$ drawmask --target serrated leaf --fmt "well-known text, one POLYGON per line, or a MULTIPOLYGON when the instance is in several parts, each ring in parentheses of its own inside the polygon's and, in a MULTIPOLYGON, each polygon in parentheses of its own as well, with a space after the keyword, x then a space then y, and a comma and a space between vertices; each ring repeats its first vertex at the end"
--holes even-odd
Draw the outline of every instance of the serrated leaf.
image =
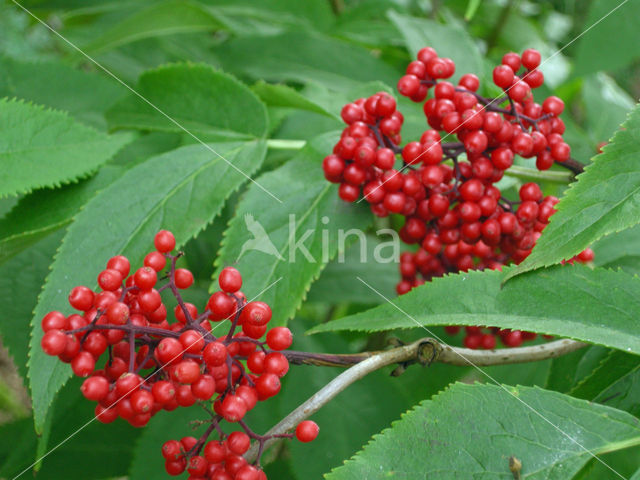
POLYGON ((311 31, 299 32, 290 31, 279 35, 269 36, 254 36, 240 37, 232 40, 219 49, 219 56, 225 70, 246 75, 258 79, 277 82, 284 81, 293 81, 305 83, 320 83, 334 90, 352 88, 361 82, 378 80, 394 86, 401 73, 373 55, 364 48, 311 31))
POLYGON ((0 336, 2 340, 2 345, 8 349, 22 378, 26 379, 27 371, 29 327, 32 313, 38 299, 38 293, 49 271, 49 267, 62 238, 62 231, 39 242, 0 266, 0 301, 4 306, 3 319, 0 323, 0 336))
POLYGON ((629 273, 636 274, 640 274, 640 224, 625 230, 605 236, 595 244, 593 248, 595 253, 594 265, 610 268, 621 268, 629 273))
POLYGON ((612 350, 599 346, 591 346, 587 348, 580 349, 565 355, 552 359, 550 368, 544 385, 546 389, 553 390, 563 393, 568 393, 578 383, 591 375, 593 371, 603 359, 607 357, 612 350))
POLYGON ((0 96, 16 97, 69 112, 74 118, 100 129, 106 128, 106 122, 103 115, 104 111, 128 91, 124 87, 106 75, 78 70, 62 63, 50 62, 26 62, 0 57, 0 96))
MULTIPOLYGON (((34 315, 28 367, 36 430, 40 430, 46 418, 49 406, 57 391, 70 376, 69 367, 43 353, 40 348, 40 319, 50 310, 70 311, 66 299, 67 292, 76 285, 95 286, 97 276, 111 256, 118 254, 126 255, 133 265, 138 265, 152 244, 154 233, 163 228, 173 230, 178 247, 197 234, 220 212, 226 198, 245 181, 246 177, 201 144, 183 147, 152 158, 133 168, 94 197, 75 218, 65 237, 40 296, 34 315)), ((263 140, 245 143, 212 144, 211 148, 223 156, 239 170, 249 175, 258 169, 264 158, 266 146, 263 140)))
POLYGON ((124 147, 108 164, 104 166, 93 176, 85 180, 56 189, 41 189, 22 197, 10 212, 0 220, 0 264, 51 233, 68 225, 82 206, 97 193, 122 175, 125 171, 151 156, 177 147, 178 143, 172 134, 154 133, 142 137, 124 147))
POLYGON ((588 400, 592 400, 602 396, 603 392, 611 388, 625 377, 632 375, 640 370, 640 357, 619 351, 612 351, 594 368, 589 376, 581 380, 569 393, 571 396, 588 400))
POLYGON ((211 31, 222 29, 223 25, 211 10, 198 3, 184 0, 170 0, 160 2, 136 11, 83 47, 83 51, 93 54, 106 51, 146 38, 185 33, 204 31, 211 31))
MULTIPOLYGON (((261 275, 248 275, 243 278, 243 291, 249 299, 260 294, 260 300, 269 304, 274 312, 274 324, 283 325, 294 313, 304 298, 311 283, 315 280, 326 264, 339 250, 337 230, 364 229, 372 222, 371 216, 364 204, 347 204, 338 198, 336 185, 329 184, 322 173, 321 160, 331 149, 337 137, 333 132, 314 139, 292 160, 281 167, 260 177, 257 181, 283 201, 282 205, 266 199, 264 193, 254 185, 250 186, 228 228, 216 262, 218 267, 216 276, 223 267, 231 265, 243 272, 260 271, 261 275)), ((217 281, 210 286, 212 291, 217 288, 217 281)))
POLYGON ((526 271, 558 263, 577 254, 605 235, 623 230, 640 222, 640 164, 637 160, 640 153, 640 107, 636 106, 629 116, 622 129, 616 132, 612 140, 585 170, 570 187, 556 207, 557 211, 551 218, 549 225, 545 228, 532 252, 517 268, 510 271, 505 280, 526 271))
POLYGON ((628 0, 623 2, 594 2, 590 4, 588 16, 583 27, 579 31, 585 31, 578 44, 575 61, 575 75, 584 75, 598 70, 611 71, 624 66, 639 56, 637 49, 628 47, 637 43, 637 26, 636 19, 640 17, 640 0, 628 0))
POLYGON ((163 111, 164 115, 137 96, 132 94, 114 105, 106 114, 110 128, 126 128, 180 132, 187 130, 195 135, 206 135, 208 141, 233 138, 246 139, 264 136, 267 130, 266 108, 251 90, 231 76, 203 64, 172 64, 144 72, 139 79, 136 91, 157 108, 163 111))
POLYGON ((28 192, 37 188, 58 186, 88 175, 104 163, 124 145, 132 139, 130 135, 107 135, 76 122, 63 112, 48 110, 42 107, 14 100, 0 99, 0 162, 2 166, 0 173, 0 197, 28 192))
MULTIPOLYGON (((320 427, 320 434, 314 441, 314 446, 293 441, 287 445, 295 474, 291 480, 322 479, 322 474, 341 464, 343 460, 355 454, 364 442, 417 402, 434 394, 456 379, 462 378, 470 369, 435 364, 425 369, 410 366, 401 377, 393 377, 388 374, 394 367, 390 367, 374 372, 350 386, 311 417, 320 427), (344 415, 345 412, 358 412, 353 415, 344 415)), ((340 369, 310 367, 313 371, 305 366, 293 366, 283 380, 282 389, 277 398, 277 407, 267 423, 254 417, 264 417, 267 412, 256 408, 250 425, 255 425, 254 420, 264 425, 265 431, 287 415, 341 373, 340 369)), ((303 335, 304 330, 311 324, 298 316, 292 326, 295 350, 315 352, 356 352, 354 345, 337 335, 309 337, 303 335)))
POLYGON ((619 271, 615 272, 603 269, 593 269, 580 265, 564 265, 542 270, 515 278, 501 288, 501 282, 512 269, 504 268, 504 273, 495 271, 476 271, 437 278, 400 297, 373 309, 315 327, 309 333, 344 330, 369 331, 382 331, 400 328, 419 328, 430 325, 482 325, 523 330, 566 337, 607 346, 640 355, 640 278, 619 271))
POLYGON ((306 98, 294 89, 284 84, 271 84, 261 81, 251 88, 268 106, 295 108, 321 114, 340 121, 339 115, 335 112, 330 112, 321 106, 306 98))
POLYGON ((637 419, 625 412, 580 400, 558 393, 530 387, 517 387, 458 383, 407 413, 389 429, 377 436, 359 453, 341 467, 326 475, 327 480, 403 478, 436 478, 444 480, 462 478, 505 479, 514 478, 509 469, 509 457, 514 456, 522 462, 521 479, 565 480, 575 475, 592 456, 640 444, 640 426, 637 419))
POLYGON ((441 57, 448 57, 454 60, 456 64, 456 70, 453 78, 457 80, 462 75, 466 73, 473 73, 481 77, 482 67, 482 56, 478 47, 466 31, 451 25, 444 25, 432 20, 422 18, 418 18, 400 14, 391 9, 387 14, 398 30, 403 36, 412 58, 416 58, 418 52, 421 48, 429 46, 434 47, 441 57))

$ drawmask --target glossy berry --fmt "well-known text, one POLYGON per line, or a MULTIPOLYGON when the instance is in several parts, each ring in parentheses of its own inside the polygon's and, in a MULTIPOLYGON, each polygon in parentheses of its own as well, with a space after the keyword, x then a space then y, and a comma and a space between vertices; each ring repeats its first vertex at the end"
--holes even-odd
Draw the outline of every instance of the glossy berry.
POLYGON ((221 289, 225 292, 230 293, 234 293, 238 291, 242 286, 242 278, 239 272, 235 268, 231 267, 225 267, 221 272, 218 278, 218 282, 221 289))
POLYGON ((305 420, 300 423, 296 428, 295 433, 297 439, 302 442, 310 442, 314 440, 317 436, 319 432, 319 426, 314 422, 309 420, 305 420))
POLYGON ((154 245, 157 251, 161 253, 167 253, 171 251, 175 248, 176 242, 174 235, 170 231, 166 230, 160 230, 155 236, 154 241, 154 245))

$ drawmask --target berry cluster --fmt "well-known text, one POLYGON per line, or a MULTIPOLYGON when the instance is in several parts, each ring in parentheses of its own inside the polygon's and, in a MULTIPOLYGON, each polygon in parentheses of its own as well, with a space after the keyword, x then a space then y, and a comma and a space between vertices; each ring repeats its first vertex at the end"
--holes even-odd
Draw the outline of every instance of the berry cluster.
MULTIPOLYGON (((424 102, 423 108, 429 127, 418 141, 411 141, 400 147, 403 118, 392 95, 382 92, 345 105, 340 114, 347 125, 331 154, 323 159, 323 170, 328 181, 339 184, 339 197, 353 203, 362 195, 375 215, 401 214, 406 219, 399 233, 405 243, 418 245, 416 251, 402 253, 400 265, 402 279, 397 286, 398 294, 404 294, 416 286, 447 273, 487 268, 498 269, 510 262, 518 263, 528 256, 553 213, 558 199, 552 196, 545 197, 537 183, 525 183, 519 190, 519 202, 506 199, 496 184, 513 164, 515 154, 525 158, 536 158, 537 169, 546 170, 556 162, 562 164, 570 160, 570 147, 563 141, 564 123, 559 117, 564 107, 563 101, 555 96, 548 97, 540 104, 534 101, 532 91, 543 84, 539 52, 528 48, 520 55, 508 52, 493 72, 494 83, 504 91, 502 96, 490 99, 477 94, 480 84, 478 77, 469 73, 462 76, 456 86, 447 80, 455 73, 455 64, 451 59, 439 57, 433 48, 424 47, 410 64, 397 86, 400 94, 416 102, 424 102), (446 138, 454 135, 457 141, 443 142, 446 138), (434 96, 426 100, 431 89, 434 96)), ((498 336, 506 346, 516 346, 535 335, 521 332, 499 332, 494 329, 468 329, 465 344, 471 348, 494 348, 498 336)), ((588 250, 578 260, 592 255, 588 250)))
MULTIPOLYGON (((273 312, 265 302, 248 301, 241 291, 242 277, 236 269, 229 267, 223 269, 218 279, 220 290, 211 295, 203 312, 198 312, 196 305, 184 301, 179 291, 190 287, 194 280, 190 270, 175 267, 181 253, 171 254, 176 245, 172 232, 162 230, 154 237, 155 249, 145 257, 143 266, 130 275, 130 263, 125 256, 114 256, 98 276, 99 292, 84 286, 74 287, 69 296, 69 305, 80 312, 67 315, 57 311, 49 312, 42 320, 43 335, 41 345, 44 352, 70 364, 75 375, 86 378, 81 387, 82 393, 87 399, 98 402, 95 410, 96 418, 103 423, 110 423, 121 417, 136 427, 143 427, 157 411, 191 406, 198 402, 213 401, 207 432, 198 440, 188 437, 179 442, 169 441, 162 448, 167 473, 177 475, 188 469, 192 478, 255 480, 267 478, 258 465, 250 465, 242 457, 255 439, 261 448, 270 437, 258 435, 249 429, 242 417, 258 403, 280 392, 280 380, 289 370, 289 362, 282 352, 292 344, 292 333, 285 327, 267 328, 273 312), (169 290, 178 303, 173 310, 175 320, 170 323, 161 293, 169 290), (220 427, 223 420, 240 426, 242 430, 227 435, 220 427), (226 319, 229 327, 225 335, 215 337, 212 322, 221 326, 226 319), (220 435, 220 441, 205 442, 214 430, 220 435), (168 264, 170 269, 165 277, 161 273, 168 264), (158 287, 158 281, 165 279, 167 283, 158 287), (104 368, 96 368, 103 360, 104 368)), ((301 441, 312 441, 319 428, 311 420, 299 424, 296 434, 301 441)))

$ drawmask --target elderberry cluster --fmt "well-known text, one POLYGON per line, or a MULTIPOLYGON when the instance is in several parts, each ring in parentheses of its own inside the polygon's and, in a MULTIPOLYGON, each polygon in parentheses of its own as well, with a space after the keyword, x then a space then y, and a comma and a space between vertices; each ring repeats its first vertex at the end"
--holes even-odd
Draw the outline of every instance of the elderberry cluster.
MULTIPOLYGON (((267 328, 273 313, 265 302, 248 301, 241 291, 242 277, 236 269, 229 267, 223 269, 218 279, 220 290, 211 295, 204 310, 199 313, 196 306, 183 300, 179 291, 190 287, 194 280, 190 270, 175 267, 181 253, 171 254, 175 247, 175 238, 171 232, 164 230, 154 236, 155 249, 145 257, 143 266, 130 275, 130 261, 124 256, 114 256, 98 276, 99 292, 82 285, 73 288, 69 296, 69 305, 80 312, 67 315, 57 311, 49 312, 42 320, 43 335, 41 345, 44 352, 70 364, 75 375, 86 378, 81 387, 82 395, 98 403, 94 411, 99 422, 110 423, 121 417, 136 427, 142 427, 159 411, 191 406, 198 402, 211 402, 209 428, 200 439, 185 437, 180 442, 168 441, 162 448, 166 471, 173 476, 188 470, 192 480, 197 478, 250 480, 267 479, 259 467, 259 455, 255 465, 251 465, 242 457, 255 439, 261 448, 271 436, 262 436, 251 431, 242 419, 256 404, 277 394, 281 387, 280 380, 288 371, 289 363, 282 351, 290 347, 293 337, 287 327, 267 328), (177 302, 171 323, 161 293, 169 290, 177 302), (239 425, 243 430, 228 434, 220 427, 223 421, 239 425), (227 333, 216 337, 214 331, 228 321, 227 333), (205 443, 213 431, 221 440, 205 443), (168 261, 168 275, 162 276, 168 261), (166 284, 158 286, 158 281, 166 280, 166 284)), ((306 421, 297 426, 296 435, 300 441, 312 441, 319 432, 315 422, 306 421)))
MULTIPOLYGON (((570 160, 570 146, 562 140, 565 127, 559 116, 564 108, 563 100, 552 95, 539 104, 534 101, 532 90, 543 85, 544 75, 538 68, 541 58, 539 52, 530 48, 521 54, 507 53, 493 72, 493 82, 504 91, 498 98, 485 98, 477 93, 480 85, 479 78, 470 72, 462 76, 457 85, 447 81, 455 72, 454 60, 439 57, 432 47, 424 47, 409 65, 397 85, 400 94, 422 104, 429 127, 417 141, 411 141, 400 147, 403 118, 392 95, 381 92, 345 105, 340 114, 347 125, 331 154, 323 159, 323 170, 328 181, 339 184, 339 197, 352 203, 363 196, 374 214, 381 217, 396 213, 406 218, 399 234, 404 243, 417 245, 417 249, 402 254, 400 265, 401 280, 397 286, 398 294, 404 294, 416 286, 447 273, 477 269, 499 269, 507 263, 519 263, 528 256, 553 213, 558 199, 552 196, 545 197, 537 183, 526 183, 519 190, 519 202, 505 199, 496 184, 513 164, 515 155, 536 159, 536 167, 541 171, 570 160), (427 100, 430 90, 434 96, 427 100)), ((535 334, 472 327, 468 329, 465 344, 471 348, 494 348, 498 336, 506 346, 518 346, 523 340, 535 338, 535 334)), ((593 254, 588 249, 574 260, 591 261, 593 254)))

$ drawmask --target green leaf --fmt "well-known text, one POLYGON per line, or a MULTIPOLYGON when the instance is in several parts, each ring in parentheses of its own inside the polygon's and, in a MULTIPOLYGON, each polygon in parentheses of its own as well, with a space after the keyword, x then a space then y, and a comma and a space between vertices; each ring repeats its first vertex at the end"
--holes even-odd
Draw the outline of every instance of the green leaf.
POLYGON ((152 244, 154 233, 163 228, 173 230, 178 247, 197 234, 220 212, 226 198, 246 180, 246 176, 239 173, 236 168, 249 176, 261 166, 266 150, 265 142, 214 144, 210 147, 225 157, 228 163, 201 145, 187 146, 150 159, 130 170, 90 200, 73 221, 57 254, 35 310, 30 344, 29 379, 33 403, 35 426, 38 431, 42 428, 51 402, 59 388, 71 376, 68 366, 44 354, 39 346, 41 336, 40 319, 50 310, 68 311, 66 293, 76 285, 95 286, 97 275, 110 257, 116 254, 126 255, 133 265, 139 265, 152 244))
POLYGON ((640 370, 640 357, 619 351, 611 351, 592 371, 590 375, 578 383, 569 393, 571 396, 588 400, 592 400, 599 397, 607 390, 627 376, 632 376, 640 370))
MULTIPOLYGON (((338 230, 365 229, 371 222, 371 216, 365 204, 349 205, 338 198, 336 186, 327 182, 322 172, 321 160, 330 150, 338 137, 333 133, 313 139, 295 158, 276 170, 259 177, 258 182, 282 200, 282 205, 266 198, 264 194, 256 185, 251 185, 239 205, 235 216, 230 223, 216 262, 218 274, 224 266, 231 265, 243 272, 261 272, 261 275, 246 275, 243 279, 243 291, 250 299, 257 295, 272 307, 275 324, 283 325, 294 313, 306 295, 310 285, 339 248, 338 230)), ((217 281, 211 284, 211 291, 217 289, 217 281)))
POLYGON ((482 56, 476 44, 466 31, 452 25, 444 25, 432 20, 407 16, 390 10, 388 16, 403 36, 412 58, 416 57, 419 50, 424 47, 429 46, 435 48, 440 56, 448 57, 454 60, 456 64, 456 72, 453 78, 457 80, 461 76, 466 73, 473 73, 481 77, 482 67, 482 56))
POLYGON ((308 296, 308 301, 337 303, 344 302, 354 302, 364 304, 376 304, 380 303, 380 297, 377 293, 360 282, 354 282, 353 279, 359 277, 371 279, 371 284, 376 290, 389 297, 393 296, 398 279, 398 258, 393 253, 393 245, 397 245, 386 232, 380 232, 380 238, 367 234, 366 243, 357 243, 349 247, 344 253, 340 252, 337 258, 330 262, 322 273, 318 281, 313 284, 308 296), (381 262, 376 260, 376 252, 380 257, 381 262))
POLYGON ((0 162, 2 166, 0 173, 0 197, 28 192, 37 188, 58 186, 88 175, 109 159, 125 144, 131 140, 131 135, 109 136, 74 121, 64 113, 52 110, 15 100, 0 99, 0 162))
POLYGON ((0 264, 49 234, 66 226, 83 205, 97 193, 118 178, 127 170, 151 156, 178 147, 179 135, 156 132, 141 137, 126 146, 106 165, 93 176, 85 180, 56 189, 42 189, 20 198, 19 202, 6 216, 0 219, 0 264))
POLYGON ((593 370, 597 367, 602 360, 608 356, 611 350, 598 346, 590 346, 590 347, 577 350, 568 354, 552 359, 548 375, 544 384, 546 389, 558 391, 562 393, 569 393, 578 383, 591 375, 593 370))
POLYGON ((605 235, 623 230, 640 222, 640 165, 637 160, 640 149, 640 107, 636 107, 630 114, 622 129, 615 134, 610 144, 605 147, 603 153, 596 156, 593 161, 570 187, 556 207, 558 211, 551 218, 549 225, 545 228, 531 254, 515 269, 510 271, 507 279, 526 271, 558 263, 577 254, 605 235))
POLYGON ((503 268, 504 273, 493 271, 476 271, 438 278, 376 308, 315 327, 310 333, 341 330, 382 331, 400 328, 418 328, 429 325, 482 325, 524 330, 572 338, 611 347, 640 355, 640 279, 621 272, 590 268, 580 265, 562 265, 514 278, 501 289, 501 282, 513 269, 503 268))
POLYGON ((4 426, 0 427, 0 438, 6 439, 9 449, 5 462, 2 457, 5 446, 0 441, 0 478, 18 478, 17 475, 24 471, 20 478, 34 477, 49 480, 65 480, 79 478, 93 480, 125 476, 133 454, 131 447, 143 430, 131 427, 127 422, 120 420, 107 425, 95 421, 94 414, 95 403, 87 401, 80 393, 81 379, 73 379, 60 393, 56 401, 51 418, 50 443, 55 448, 47 449, 42 447, 41 439, 33 432, 33 418, 18 423, 14 428, 4 426), (31 468, 33 462, 48 453, 36 470, 31 468), (19 425, 20 431, 14 431, 19 425))
POLYGON ((156 110, 139 97, 133 94, 114 105, 106 114, 110 128, 126 128, 180 132, 188 131, 193 135, 207 135, 206 139, 225 140, 235 137, 245 139, 265 136, 267 129, 266 108, 251 90, 232 77, 203 64, 171 64, 144 73, 139 79, 136 91, 161 111, 156 110))
POLYGON ((468 0, 467 5, 467 7, 465 11, 464 18, 467 22, 468 21, 472 20, 480 5, 481 4, 481 0, 468 0))
POLYGON ((0 323, 0 336, 2 340, 2 345, 8 349, 22 378, 27 378, 28 343, 31 315, 38 299, 38 293, 48 273, 56 250, 62 239, 62 231, 39 242, 0 266, 0 301, 4 306, 3 319, 0 323))
POLYGON ((610 268, 621 268, 629 273, 636 274, 640 274, 640 225, 635 226, 617 233, 608 235, 599 240, 593 247, 595 254, 594 263, 598 266, 610 268))
MULTIPOLYGON (((354 455, 371 436, 387 426, 403 412, 422 399, 430 397, 456 379, 463 377, 470 370, 466 368, 457 369, 441 364, 429 366, 428 370, 417 367, 409 367, 401 377, 393 377, 388 374, 394 367, 385 368, 366 376, 340 394, 311 417, 320 427, 320 434, 314 441, 313 448, 294 440, 287 445, 295 475, 292 480, 320 479, 324 473, 341 464, 344 459, 354 455), (346 411, 358 414, 345 415, 346 411)), ((269 428, 284 417, 341 373, 342 369, 293 366, 284 378, 281 391, 277 398, 277 411, 264 428, 269 428)), ((322 352, 357 352, 357 348, 338 335, 309 337, 303 335, 303 330, 311 324, 298 317, 292 324, 294 343, 292 348, 303 351, 322 352)), ((255 417, 264 417, 268 412, 255 408, 255 417)), ((252 417, 250 425, 255 425, 252 417)))
POLYGON ((327 480, 403 478, 434 478, 445 479, 468 478, 513 478, 508 465, 509 456, 514 456, 522 462, 522 479, 565 480, 575 475, 592 456, 588 451, 597 454, 618 450, 640 444, 640 427, 636 418, 625 412, 537 388, 488 385, 468 385, 458 383, 405 414, 388 429, 378 435, 359 453, 341 467, 326 475, 327 480))
POLYGON ((574 74, 578 76, 600 70, 611 71, 624 66, 640 56, 636 48, 628 48, 637 42, 637 20, 640 16, 640 0, 630 0, 623 2, 591 2, 588 17, 582 29, 584 33, 577 46, 574 74))
POLYGON ((598 73, 584 79, 583 90, 583 98, 587 116, 588 128, 596 143, 607 141, 625 120, 629 111, 633 109, 635 102, 621 87, 617 85, 614 79, 603 73, 598 73))
POLYGON ((139 9, 83 47, 84 52, 92 54, 109 50, 146 38, 202 31, 212 31, 222 29, 223 25, 214 15, 212 11, 195 2, 180 0, 170 0, 157 3, 143 9, 139 9))
POLYGON ((327 116, 337 120, 341 120, 337 112, 330 112, 321 106, 306 98, 294 89, 284 84, 271 84, 261 81, 252 87, 252 90, 264 101, 266 105, 276 107, 285 107, 305 110, 327 116))
POLYGON ((124 87, 111 78, 103 74, 78 70, 61 63, 49 62, 25 62, 0 57, 0 96, 16 97, 54 108, 67 111, 75 118, 97 128, 106 129, 106 123, 103 114, 114 102, 127 91, 124 87))
POLYGON ((307 32, 290 32, 273 36, 251 36, 236 38, 221 46, 218 53, 225 70, 273 82, 288 81, 320 83, 334 90, 352 88, 361 82, 380 80, 390 85, 395 85, 401 73, 372 55, 369 51, 361 47, 317 33, 307 32))

